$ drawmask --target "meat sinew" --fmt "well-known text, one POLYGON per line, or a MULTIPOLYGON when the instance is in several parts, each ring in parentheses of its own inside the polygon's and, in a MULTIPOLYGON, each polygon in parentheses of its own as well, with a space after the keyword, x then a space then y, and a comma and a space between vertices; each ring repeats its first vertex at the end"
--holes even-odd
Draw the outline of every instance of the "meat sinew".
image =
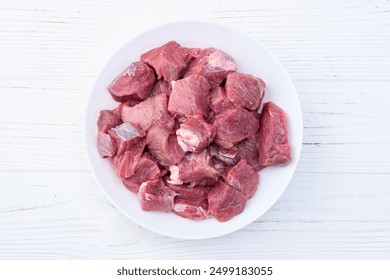
POLYGON ((212 144, 212 145, 209 146, 209 155, 220 161, 225 165, 223 166, 234 166, 237 162, 236 158, 235 158, 238 153, 238 148, 234 146, 233 147, 229 149, 225 149, 212 144))
POLYGON ((265 82, 259 78, 253 76, 248 74, 244 74, 233 72, 228 75, 225 86, 227 98, 235 105, 249 110, 258 110, 259 108, 264 94, 265 82))
POLYGON ((170 41, 162 46, 151 50, 141 55, 141 60, 147 63, 152 66, 155 70, 159 79, 162 77, 169 82, 176 80, 181 77, 185 70, 188 64, 193 57, 189 54, 189 49, 181 47, 178 43, 174 41, 170 41))
POLYGON ((180 203, 175 203, 172 210, 175 214, 184 218, 190 219, 193 220, 201 220, 206 218, 209 216, 206 209, 205 209, 201 206, 197 206, 180 203))
POLYGON ((161 94, 149 98, 146 100, 132 107, 127 105, 124 105, 121 112, 123 121, 131 123, 135 125, 141 129, 141 130, 146 131, 155 124, 155 123, 164 118, 169 117, 167 109, 168 96, 161 94))
POLYGON ((255 171, 253 167, 249 165, 245 159, 242 160, 236 165, 229 170, 227 177, 227 181, 229 185, 241 191, 248 199, 252 197, 256 190, 259 183, 259 174, 255 171))
POLYGON ((142 210, 147 211, 155 211, 168 212, 172 211, 174 204, 174 198, 177 194, 167 187, 165 185, 161 179, 158 180, 148 181, 142 183, 139 189, 138 195, 141 201, 141 206, 142 210))
POLYGON ((211 185, 217 181, 220 174, 211 166, 211 160, 205 149, 202 153, 187 153, 183 159, 177 165, 173 165, 169 167, 171 174, 169 183, 174 184, 180 185, 184 183, 188 183, 192 186, 211 185))
POLYGON ((221 147, 229 149, 235 144, 253 134, 255 134, 259 127, 259 122, 252 113, 240 108, 233 109, 227 110, 215 116, 213 124, 216 128, 216 136, 214 141, 221 147))
POLYGON ((98 146, 98 151, 99 155, 103 158, 110 157, 116 154, 117 147, 115 141, 107 134, 101 131, 99 131, 98 134, 98 143, 97 148, 98 146))
POLYGON ((130 123, 122 123, 122 124, 116 127, 109 130, 108 133, 115 142, 117 147, 117 152, 115 154, 120 155, 133 145, 141 140, 145 135, 145 133, 137 127, 130 123))
POLYGON ((285 112, 278 106, 271 102, 266 102, 263 107, 260 119, 259 142, 259 161, 261 166, 280 165, 289 162, 291 158, 290 151, 290 147, 287 136, 287 118, 285 112))
POLYGON ((153 69, 143 62, 134 62, 120 75, 112 82, 108 89, 112 96, 115 101, 122 102, 128 101, 132 99, 137 100, 144 100, 148 97, 149 93, 153 87, 156 80, 155 75, 153 69))
POLYGON ((200 75, 193 75, 186 78, 176 81, 172 82, 172 89, 169 100, 168 105, 168 111, 175 115, 190 117, 193 117, 197 115, 202 115, 203 117, 207 117, 209 109, 207 102, 207 97, 209 92, 210 86, 206 79, 200 75))
POLYGON ((196 116, 189 119, 184 123, 180 124, 180 128, 176 131, 177 139, 178 143, 184 152, 190 151, 191 152, 199 152, 206 148, 213 140, 215 136, 215 129, 213 125, 209 124, 200 116, 196 116))
POLYGON ((138 165, 145 147, 145 142, 146 141, 142 140, 141 141, 134 145, 123 153, 123 154, 115 156, 112 159, 112 163, 115 170, 119 178, 123 179, 126 178, 131 177, 134 173, 138 165))
POLYGON ((246 204, 247 199, 243 193, 237 189, 230 186, 221 181, 220 181, 208 192, 209 213, 215 216, 217 220, 221 222, 225 222, 229 220, 236 215, 242 212, 246 204))
POLYGON ((184 75, 185 78, 191 75, 196 74, 202 75, 206 77, 212 87, 219 86, 229 73, 237 70, 237 66, 233 58, 228 54, 222 51, 212 48, 208 48, 201 51, 196 58, 192 61, 184 75))

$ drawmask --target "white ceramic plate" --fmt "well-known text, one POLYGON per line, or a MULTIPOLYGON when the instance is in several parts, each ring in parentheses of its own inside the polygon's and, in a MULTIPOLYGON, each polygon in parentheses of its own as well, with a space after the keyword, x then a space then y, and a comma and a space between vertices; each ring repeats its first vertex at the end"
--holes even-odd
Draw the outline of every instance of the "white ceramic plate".
POLYGON ((257 42, 246 35, 229 27, 207 22, 190 22, 178 22, 166 24, 147 31, 131 39, 111 57, 97 77, 90 94, 86 110, 85 121, 85 143, 90 166, 95 177, 103 191, 114 206, 126 216, 146 229, 168 236, 186 239, 200 239, 221 236, 238 230, 262 216, 275 203, 285 190, 295 170, 301 149, 303 131, 301 109, 296 91, 287 73, 277 59, 267 50, 257 42), (225 223, 221 223, 212 218, 200 221, 194 221, 182 218, 172 213, 146 212, 142 211, 137 195, 127 190, 116 175, 108 160, 100 158, 97 151, 97 128, 96 123, 100 110, 115 108, 118 104, 113 100, 108 92, 107 87, 115 77, 121 73, 131 62, 138 61, 142 53, 165 43, 171 40, 175 40, 183 46, 204 48, 209 47, 220 49, 232 55, 237 63, 239 72, 248 73, 260 77, 266 81, 267 85, 264 101, 272 101, 284 109, 288 117, 288 137, 291 145, 292 161, 284 167, 269 167, 260 172, 260 185, 254 197, 249 200, 243 212, 225 223))

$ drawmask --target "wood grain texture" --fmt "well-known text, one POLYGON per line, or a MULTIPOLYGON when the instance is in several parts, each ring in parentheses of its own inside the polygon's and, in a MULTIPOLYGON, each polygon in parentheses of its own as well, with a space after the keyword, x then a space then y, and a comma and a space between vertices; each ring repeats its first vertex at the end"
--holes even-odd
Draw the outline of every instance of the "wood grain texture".
POLYGON ((0 3, 0 259, 193 259, 286 258, 331 259, 335 258, 378 259, 390 258, 390 54, 390 1, 258 1, 254 0, 232 1, 205 0, 197 1, 106 1, 76 0, 36 1, 17 0, 0 3), (89 170, 84 152, 82 119, 89 90, 99 70, 115 49, 139 32, 162 23, 181 19, 201 19, 227 24, 249 34, 270 49, 281 61, 293 79, 301 101, 304 123, 304 143, 297 171, 286 192, 267 214, 247 227, 235 233, 211 240, 187 241, 169 238, 144 230, 121 215, 107 200, 99 189, 89 170))

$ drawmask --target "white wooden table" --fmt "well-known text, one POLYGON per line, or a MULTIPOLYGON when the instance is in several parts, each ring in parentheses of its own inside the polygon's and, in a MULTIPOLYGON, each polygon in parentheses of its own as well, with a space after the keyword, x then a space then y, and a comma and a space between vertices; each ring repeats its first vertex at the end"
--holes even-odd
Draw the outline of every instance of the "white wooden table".
POLYGON ((266 258, 277 259, 390 258, 390 1, 306 1, 205 0, 189 1, 142 1, 66 0, 48 1, 13 0, 0 2, 0 259, 133 259, 213 259, 266 258), (284 195, 273 208, 260 219, 240 231, 217 239, 194 241, 177 240, 146 231, 127 219, 111 206, 94 180, 88 167, 83 145, 83 114, 89 90, 99 70, 111 54, 132 36, 158 24, 179 19, 202 19, 227 24, 249 34, 270 49, 281 61, 293 79, 301 101, 304 123, 304 141, 300 162, 295 175, 284 195))

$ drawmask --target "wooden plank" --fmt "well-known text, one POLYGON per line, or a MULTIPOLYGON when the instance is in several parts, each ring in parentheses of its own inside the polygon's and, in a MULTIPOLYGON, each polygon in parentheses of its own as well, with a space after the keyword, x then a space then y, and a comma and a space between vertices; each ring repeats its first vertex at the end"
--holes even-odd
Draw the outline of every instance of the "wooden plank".
POLYGON ((390 218, 388 214, 390 210, 388 186, 390 181, 390 175, 369 175, 343 174, 330 176, 325 174, 299 175, 295 176, 288 189, 278 203, 259 220, 238 232, 216 239, 196 241, 189 241, 167 238, 144 230, 121 215, 108 203, 91 178, 82 174, 55 174, 49 173, 39 178, 34 174, 8 178, 7 187, 2 189, 0 218, 2 222, 0 233, 0 257, 21 258, 132 258, 155 258, 159 259, 180 258, 308 258, 386 258, 390 248, 390 218), (229 254, 225 255, 228 247, 229 254), (372 185, 373 180, 378 183, 372 185))

